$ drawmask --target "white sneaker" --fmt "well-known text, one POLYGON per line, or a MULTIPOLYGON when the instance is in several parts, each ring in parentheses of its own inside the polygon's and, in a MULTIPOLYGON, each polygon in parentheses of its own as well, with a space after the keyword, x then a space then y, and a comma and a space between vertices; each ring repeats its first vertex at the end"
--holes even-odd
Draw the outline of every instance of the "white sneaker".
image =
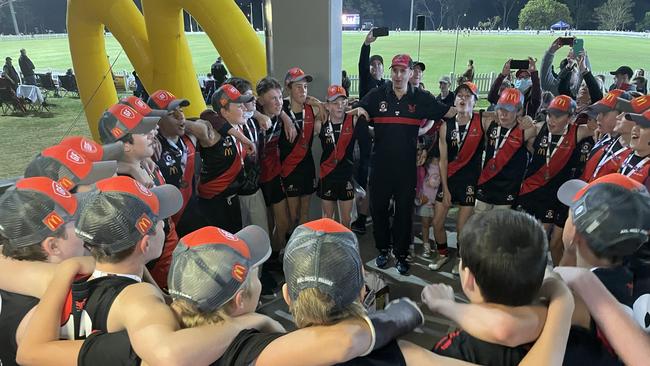
POLYGON ((454 261, 452 270, 452 274, 455 275, 459 275, 459 265, 460 259, 458 258, 457 257, 454 261))
POLYGON ((424 247, 422 255, 425 258, 429 258, 431 257, 432 251, 429 243, 424 243, 423 246, 424 247))
POLYGON ((449 257, 445 255, 438 255, 433 261, 433 262, 428 265, 429 269, 432 270, 437 271, 441 269, 441 267, 449 261, 449 257))

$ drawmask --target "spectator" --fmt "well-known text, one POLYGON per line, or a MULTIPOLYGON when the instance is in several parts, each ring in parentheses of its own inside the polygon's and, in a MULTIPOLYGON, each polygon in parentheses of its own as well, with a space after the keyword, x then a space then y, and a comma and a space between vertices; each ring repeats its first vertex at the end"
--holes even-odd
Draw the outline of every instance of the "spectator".
POLYGON ((636 76, 632 81, 635 86, 637 91, 645 95, 646 94, 648 93, 648 89, 647 85, 648 83, 647 79, 643 76, 636 76))
MULTIPOLYGON (((562 46, 560 38, 557 38, 551 45, 549 49, 545 53, 542 62, 540 79, 542 90, 547 90, 551 92, 555 95, 559 94, 558 89, 559 81, 558 77, 554 72, 552 66, 555 54, 562 46)), ((582 81, 582 77, 576 69, 572 69, 570 87, 573 93, 576 95, 582 81)), ((564 63, 571 59, 575 58, 572 51, 570 51, 567 57, 561 62, 564 63)), ((588 69, 592 69, 588 58, 585 61, 588 69)))
POLYGON ((215 63, 211 66, 211 73, 213 76, 216 82, 215 89, 219 88, 225 81, 228 75, 228 72, 225 66, 222 61, 222 58, 219 56, 215 63))
POLYGON ((468 62, 467 69, 460 78, 463 78, 463 82, 470 81, 468 82, 473 82, 474 77, 475 73, 474 68, 474 62, 471 58, 468 62))
POLYGON ((20 49, 19 66, 24 79, 24 84, 29 85, 36 85, 36 80, 34 71, 35 67, 34 65, 27 55, 25 49, 20 49))
POLYGON ((145 88, 136 71, 134 70, 132 73, 133 77, 134 75, 136 87, 133 93, 135 97, 136 96, 145 101, 148 101, 149 97, 149 95, 145 88))
POLYGON ((384 67, 383 62, 383 58, 379 55, 374 55, 370 56, 370 44, 376 40, 371 29, 367 35, 361 49, 358 66, 359 74, 359 99, 363 98, 368 92, 375 88, 383 86, 386 82, 383 78, 384 67))
POLYGON ((636 91, 635 85, 630 83, 633 77, 633 73, 632 69, 628 66, 621 66, 616 70, 609 73, 615 77, 615 82, 610 86, 609 91, 616 89, 620 89, 626 91, 636 91))
POLYGON ((345 90, 346 94, 346 97, 349 97, 349 92, 351 85, 351 81, 347 74, 346 70, 342 70, 342 86, 345 90))
POLYGON ((454 93, 450 90, 451 80, 449 76, 442 76, 439 80, 440 94, 435 98, 440 102, 446 105, 450 106, 454 106, 455 101, 455 97, 454 93))
POLYGON ((424 63, 420 61, 418 61, 414 63, 413 68, 413 75, 410 79, 409 82, 413 87, 418 88, 424 90, 424 85, 422 82, 423 76, 423 72, 424 72, 426 67, 424 63))
MULTIPOLYGON (((576 100, 578 110, 582 110, 589 105, 595 103, 603 98, 602 88, 597 78, 595 78, 589 69, 586 64, 586 55, 580 55, 577 60, 579 71, 583 78, 583 80, 576 96, 569 94, 568 95, 576 100)), ((566 88, 563 88, 566 92, 566 88)), ((561 92, 561 94, 567 94, 561 92)))
POLYGON ((12 61, 11 57, 6 57, 6 62, 4 66, 3 67, 3 72, 6 78, 10 79, 13 85, 13 90, 15 91, 20 83, 20 79, 18 74, 13 65, 12 66, 12 61))
MULTIPOLYGON (((541 89, 539 75, 536 66, 536 60, 529 56, 529 68, 517 70, 515 74, 516 79, 513 86, 518 89, 524 96, 524 114, 534 119, 541 103, 541 89)), ((499 99, 502 84, 505 78, 509 76, 511 72, 510 65, 510 59, 505 63, 502 71, 492 84, 488 97, 488 101, 492 104, 496 104, 499 99)))

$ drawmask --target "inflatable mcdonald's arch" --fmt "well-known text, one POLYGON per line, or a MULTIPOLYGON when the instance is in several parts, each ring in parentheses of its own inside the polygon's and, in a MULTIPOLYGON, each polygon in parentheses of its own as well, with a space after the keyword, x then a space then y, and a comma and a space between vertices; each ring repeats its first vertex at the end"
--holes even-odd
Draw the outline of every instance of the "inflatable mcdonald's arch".
POLYGON ((185 111, 188 116, 198 116, 205 106, 191 58, 190 51, 184 31, 183 8, 195 18, 210 38, 232 74, 245 78, 254 83, 266 75, 266 60, 264 48, 248 21, 233 0, 142 0, 142 14, 132 0, 68 0, 67 11, 67 25, 71 53, 79 90, 93 138, 98 139, 98 121, 105 109, 118 101, 117 94, 109 73, 108 80, 103 80, 109 68, 104 39, 104 26, 108 28, 122 46, 147 90, 167 89, 176 95, 191 100, 191 105, 185 111))

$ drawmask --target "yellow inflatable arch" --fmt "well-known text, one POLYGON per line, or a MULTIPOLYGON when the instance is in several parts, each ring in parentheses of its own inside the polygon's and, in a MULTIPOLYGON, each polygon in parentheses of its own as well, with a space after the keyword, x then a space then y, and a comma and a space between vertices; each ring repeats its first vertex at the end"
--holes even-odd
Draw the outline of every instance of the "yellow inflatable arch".
POLYGON ((117 94, 109 73, 108 80, 103 80, 109 68, 104 39, 104 25, 108 28, 122 46, 147 90, 167 89, 176 95, 190 100, 192 105, 185 109, 187 116, 198 116, 205 106, 198 82, 184 31, 182 10, 184 9, 193 16, 205 31, 229 68, 232 74, 245 78, 254 83, 266 75, 266 60, 264 48, 250 24, 233 0, 142 0, 142 14, 132 0, 67 0, 67 25, 71 54, 80 94, 93 138, 98 139, 97 127, 99 119, 106 108, 118 101, 117 94))

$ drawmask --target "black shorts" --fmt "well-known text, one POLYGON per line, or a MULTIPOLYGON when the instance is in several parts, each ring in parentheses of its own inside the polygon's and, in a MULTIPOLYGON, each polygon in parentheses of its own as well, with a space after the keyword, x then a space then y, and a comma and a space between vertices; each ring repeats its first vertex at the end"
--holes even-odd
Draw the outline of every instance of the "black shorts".
POLYGON ((236 194, 228 196, 222 194, 210 199, 198 198, 198 207, 199 211, 210 226, 215 226, 232 233, 235 233, 242 229, 241 209, 238 197, 236 194))
POLYGON ((532 192, 518 197, 517 203, 515 206, 516 209, 530 214, 545 224, 553 224, 563 228, 568 214, 568 207, 563 204, 555 197, 549 194, 539 193, 534 191, 532 192))
MULTIPOLYGON (((448 179, 448 184, 451 195, 451 200, 452 204, 462 206, 469 206, 473 207, 475 205, 476 193, 476 182, 471 183, 465 182, 458 180, 454 180, 453 177, 448 179)), ((441 183, 438 189, 436 197, 436 202, 443 202, 443 188, 441 183)))
POLYGON ((260 183, 260 187, 262 191, 264 197, 265 203, 267 207, 280 202, 286 198, 280 174, 271 180, 265 183, 260 183))
POLYGON ((291 174, 284 178, 282 178, 282 181, 285 191, 287 197, 296 197, 313 194, 316 191, 317 183, 315 172, 310 169, 305 169, 301 164, 296 167, 291 174))
POLYGON ((323 200, 332 201, 341 201, 352 200, 354 197, 354 186, 351 179, 344 181, 335 181, 328 179, 326 177, 320 180, 317 193, 318 197, 323 200))

